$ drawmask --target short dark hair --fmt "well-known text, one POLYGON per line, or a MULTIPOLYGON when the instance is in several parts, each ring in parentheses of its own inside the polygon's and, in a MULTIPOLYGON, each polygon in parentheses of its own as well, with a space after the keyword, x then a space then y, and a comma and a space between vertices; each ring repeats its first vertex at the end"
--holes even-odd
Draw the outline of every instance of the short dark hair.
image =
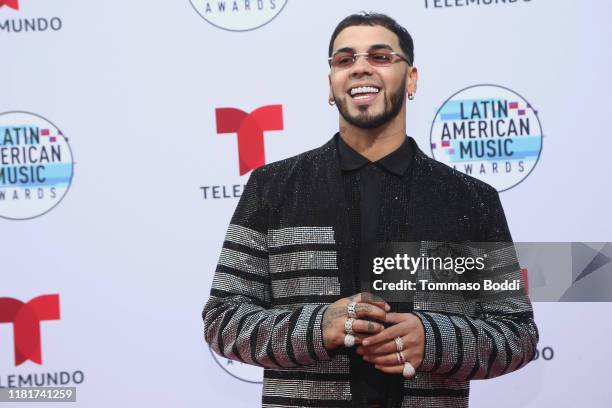
POLYGON ((350 15, 343 19, 336 27, 331 37, 329 45, 328 56, 331 57, 333 50, 333 43, 341 31, 350 26, 382 26, 393 32, 398 38, 400 47, 407 58, 411 66, 414 62, 414 47, 413 40, 408 31, 395 20, 389 16, 381 13, 369 12, 364 12, 350 15))

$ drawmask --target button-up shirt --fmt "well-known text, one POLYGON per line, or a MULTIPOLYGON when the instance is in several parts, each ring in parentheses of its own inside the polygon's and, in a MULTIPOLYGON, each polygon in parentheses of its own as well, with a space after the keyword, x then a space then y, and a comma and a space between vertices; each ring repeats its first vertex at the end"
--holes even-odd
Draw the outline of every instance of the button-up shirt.
MULTIPOLYGON (((383 190, 382 185, 388 185, 399 186, 399 183, 385 183, 385 178, 401 178, 409 168, 412 157, 412 150, 406 137, 399 148, 374 163, 356 151, 345 142, 339 134, 337 140, 339 157, 348 208, 355 258, 355 284, 359 289, 359 247, 367 243, 373 243, 380 239, 378 235, 381 203, 385 202, 382 195, 389 195, 396 196, 395 191, 383 190)), ((368 404, 378 403, 382 405, 386 404, 389 393, 387 386, 392 383, 391 376, 378 370, 370 363, 366 362, 359 358, 356 373, 363 388, 368 404)))

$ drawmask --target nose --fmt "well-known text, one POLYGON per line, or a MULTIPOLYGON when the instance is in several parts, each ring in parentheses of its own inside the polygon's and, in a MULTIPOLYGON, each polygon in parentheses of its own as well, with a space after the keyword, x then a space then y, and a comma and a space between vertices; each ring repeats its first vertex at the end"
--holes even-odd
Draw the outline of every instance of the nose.
POLYGON ((355 56, 355 62, 351 68, 350 76, 360 76, 364 74, 372 75, 372 67, 368 61, 366 55, 361 54, 355 56))

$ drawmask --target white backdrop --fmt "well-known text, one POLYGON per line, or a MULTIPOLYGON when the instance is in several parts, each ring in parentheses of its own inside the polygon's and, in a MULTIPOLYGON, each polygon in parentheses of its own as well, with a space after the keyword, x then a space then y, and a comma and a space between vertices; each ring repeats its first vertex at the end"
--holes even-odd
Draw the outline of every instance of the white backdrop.
MULTIPOLYGON (((544 145, 533 171, 518 185, 500 194, 515 241, 612 241, 612 195, 609 157, 612 147, 609 131, 612 54, 610 47, 612 4, 606 1, 538 0, 496 1, 440 0, 390 1, 252 0, 247 11, 243 0, 236 2, 239 10, 220 15, 217 0, 206 20, 205 2, 176 1, 82 2, 70 0, 0 0, 0 112, 23 111, 45 118, 58 138, 67 137, 75 170, 63 200, 20 198, 28 220, 7 219, 10 197, 0 203, 0 296, 26 302, 41 295, 59 294, 61 318, 41 322, 42 365, 28 360, 16 365, 12 323, 0 322, 0 386, 14 385, 30 376, 65 372, 78 379, 78 406, 215 406, 258 407, 262 386, 243 381, 262 376, 260 370, 220 361, 235 377, 217 365, 204 341, 200 313, 208 294, 224 233, 238 199, 229 192, 239 191, 249 175, 240 175, 236 134, 217 134, 216 108, 230 107, 249 112, 266 105, 282 104, 283 130, 264 133, 266 163, 275 161, 324 144, 337 129, 337 110, 327 105, 327 45, 333 28, 345 16, 355 11, 375 9, 393 16, 413 34, 420 77, 416 99, 408 105, 408 132, 429 155, 431 123, 444 101, 463 88, 485 83, 503 86, 524 97, 539 114, 544 145), (228 31, 221 26, 237 28, 262 25, 250 31, 228 31)), ((541 356, 522 370, 497 379, 472 383, 471 406, 538 407, 608 406, 612 394, 609 383, 612 358, 607 339, 612 333, 609 303, 535 303, 541 356)), ((0 132, 11 124, 9 115, 0 115, 0 132)), ((1 192, 25 187, 0 183, 1 192)), ((49 194, 51 179, 36 186, 49 194)), ((0 149, 11 144, 0 133, 0 149)), ((7 156, 3 168, 19 164, 7 156)))

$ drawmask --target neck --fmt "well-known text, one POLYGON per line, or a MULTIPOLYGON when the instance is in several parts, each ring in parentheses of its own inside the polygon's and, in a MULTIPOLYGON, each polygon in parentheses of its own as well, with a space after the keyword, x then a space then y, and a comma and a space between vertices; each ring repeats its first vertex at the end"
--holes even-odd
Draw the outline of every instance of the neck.
POLYGON ((400 115, 394 119, 400 118, 404 120, 393 120, 386 124, 376 129, 365 129, 356 127, 348 123, 341 116, 340 121, 340 135, 347 144, 362 155, 371 161, 376 161, 384 157, 398 148, 403 142, 406 136, 406 130, 405 115, 400 115))

